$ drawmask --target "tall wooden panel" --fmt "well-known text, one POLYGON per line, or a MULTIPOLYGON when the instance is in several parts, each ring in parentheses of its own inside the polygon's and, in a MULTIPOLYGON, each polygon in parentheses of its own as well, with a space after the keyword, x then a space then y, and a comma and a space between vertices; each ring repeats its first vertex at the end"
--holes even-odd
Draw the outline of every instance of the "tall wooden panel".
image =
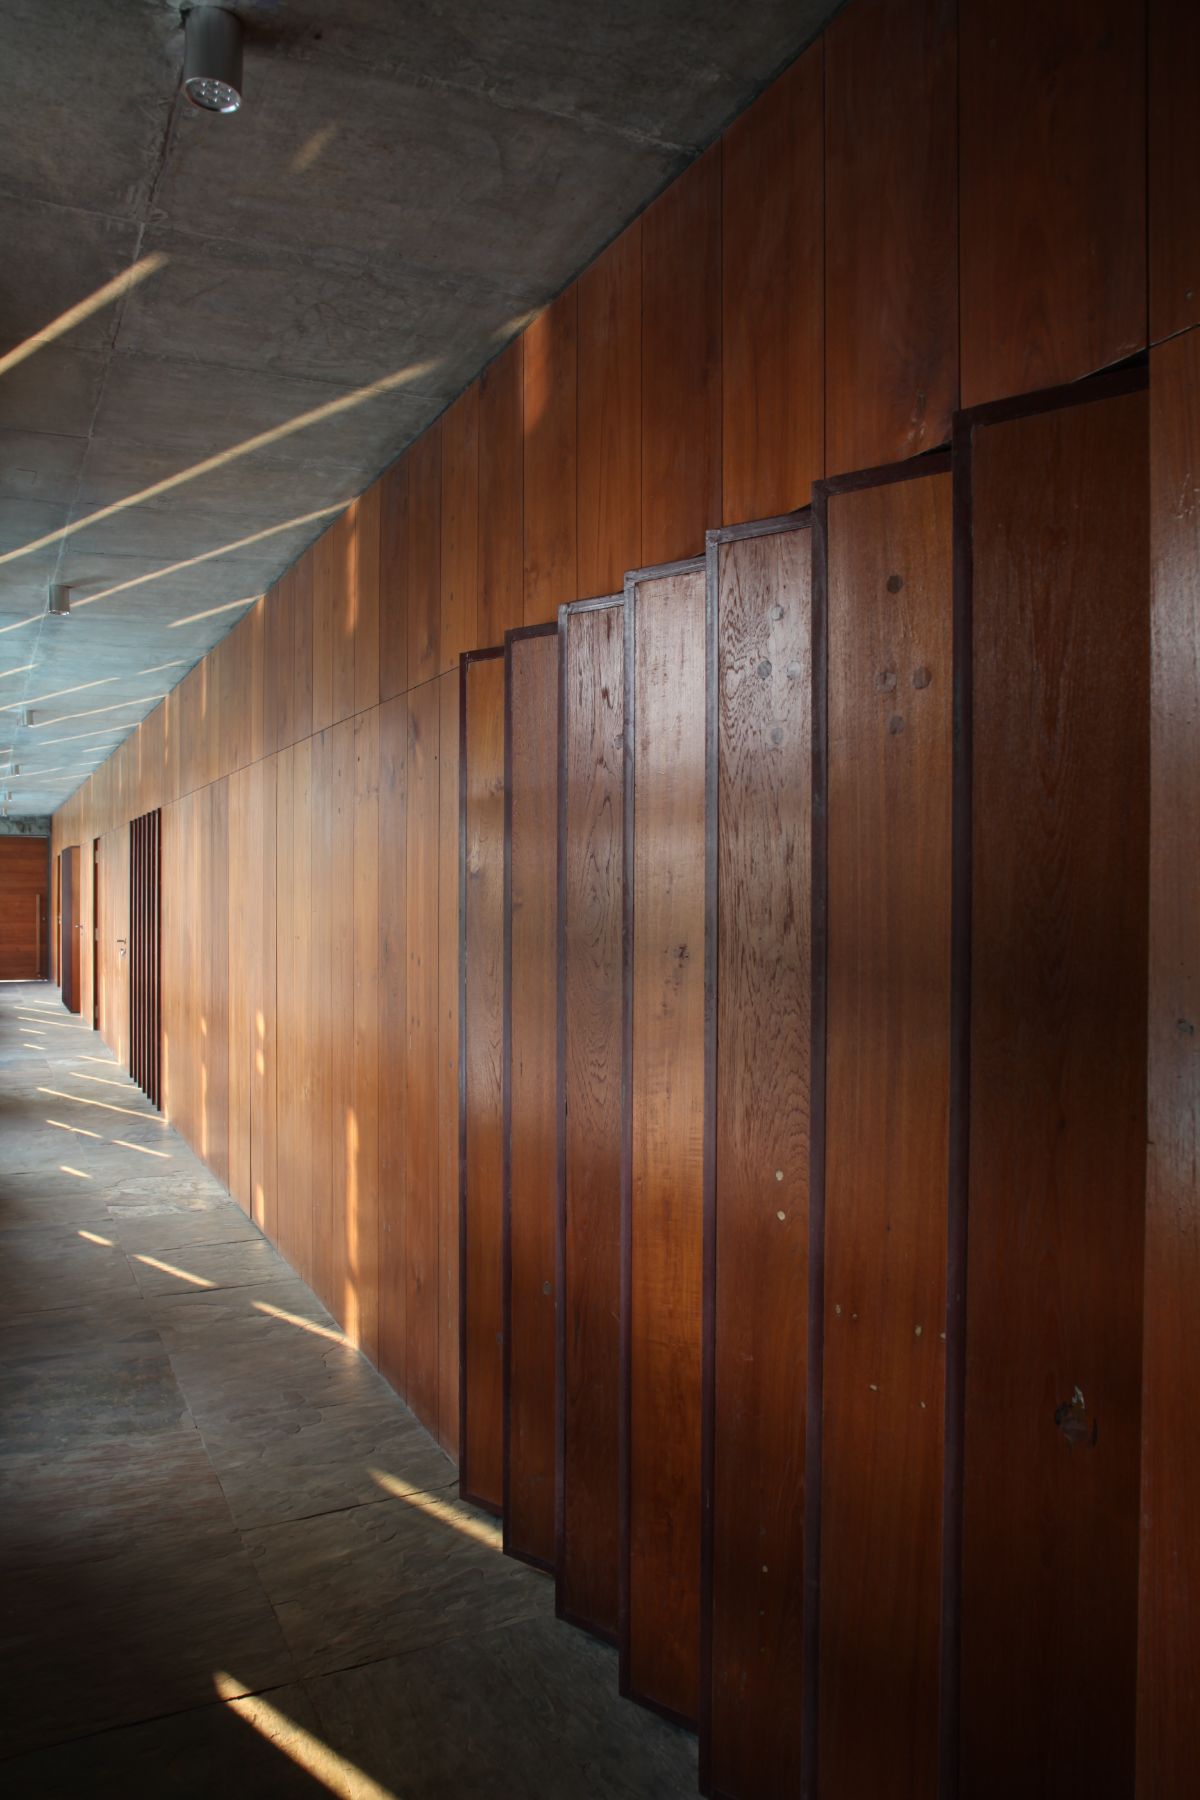
POLYGON ((556 1539, 556 1609, 559 1616, 615 1641, 619 1619, 619 1409, 621 1238, 620 1234, 621 1144, 624 602, 620 597, 560 609, 560 657, 558 969, 558 1463, 556 1539))
MULTIPOLYGON (((230 1002, 228 1015, 229 1119, 229 1191, 249 1216, 252 1212, 251 1177, 251 1071, 254 1049, 253 993, 260 950, 256 953, 253 911, 253 809, 248 771, 236 770, 229 778, 229 842, 227 911, 231 926, 228 949, 230 1002)), ((132 999, 134 1059, 140 1056, 139 962, 140 912, 139 842, 141 821, 135 820, 131 828, 133 843, 131 946, 133 961, 132 999)), ((131 1075, 140 1080, 136 1060, 131 1062, 131 1075)))
POLYGON ((331 730, 330 737, 330 867, 329 1080, 330 1193, 324 1208, 330 1225, 330 1307, 354 1342, 361 1342, 363 1305, 351 1264, 360 1249, 353 1217, 361 1171, 361 1143, 354 1103, 355 1049, 355 978, 354 941, 357 904, 354 836, 355 788, 355 735, 353 718, 344 718, 331 730))
POLYGON ((642 219, 642 554, 647 564, 700 553, 706 530, 720 521, 722 472, 721 437, 721 146, 719 142, 700 158, 652 204, 642 219))
POLYGON ((408 702, 406 877, 407 896, 406 1187, 405 1307, 407 1396, 414 1412, 431 1429, 436 1429, 438 1414, 439 1128, 439 759, 440 707, 436 683, 410 691, 408 702))
POLYGON ((578 592, 584 596, 609 593, 621 583, 625 570, 641 564, 641 301, 641 222, 635 220, 578 279, 578 592))
POLYGON ((379 1104, 388 1105, 388 1084, 380 1069, 379 842, 380 728, 377 707, 359 714, 352 722, 353 786, 350 820, 352 868, 352 1046, 346 1136, 347 1175, 345 1305, 339 1315, 349 1336, 373 1362, 378 1362, 379 1225, 379 1104))
POLYGON ((313 739, 307 737, 280 759, 277 824, 279 877, 277 887, 277 953, 280 976, 277 993, 279 1056, 277 1093, 279 1217, 279 1246, 306 1281, 313 1270, 314 1118, 314 1066, 313 999, 309 974, 313 953, 313 918, 311 895, 313 852, 313 739))
POLYGON ((960 307, 962 400, 967 406, 1076 379, 1120 360, 1146 343, 1146 216, 1145 14, 1142 0, 1052 0, 960 0, 960 307))
POLYGON ((699 1693, 702 1183, 706 976, 705 895, 705 586, 702 562, 631 577, 626 583, 625 694, 624 940, 628 957, 624 1000, 622 1245, 621 1691, 687 1722, 697 1719, 699 1693))
POLYGON ((1200 10, 1189 0, 1149 0, 1148 131, 1148 195, 1150 340, 1153 344, 1200 322, 1200 191, 1193 175, 1200 158, 1200 113, 1195 100, 1200 78, 1200 10))
POLYGON ((406 452, 407 471, 406 588, 408 631, 407 678, 410 688, 437 675, 440 665, 441 547, 441 421, 435 422, 406 452))
POLYGON ((532 322, 524 334, 523 377, 524 623, 533 624, 556 618, 558 605, 577 595, 577 372, 578 286, 574 283, 532 322))
POLYGON ((504 654, 498 649, 474 653, 462 662, 460 709, 461 874, 460 879, 460 1208, 461 1318, 460 1484, 463 1495, 499 1514, 503 1497, 502 1122, 501 1079, 504 823, 504 654))
POLYGON ((957 78, 956 43, 957 0, 856 0, 826 28, 825 116, 827 468, 833 474, 910 457, 947 441, 958 389, 957 78))
POLYGON ((519 627, 523 617, 523 534, 522 403, 524 337, 518 337, 489 365, 480 378, 479 417, 478 642, 496 644, 508 629, 519 627))
POLYGON ((298 742, 309 737, 313 730, 313 691, 314 669, 313 618, 314 551, 310 548, 291 570, 291 606, 293 611, 292 662, 291 736, 286 742, 298 742))
POLYGON ((503 1118, 504 1547, 507 1552, 547 1569, 553 1568, 555 1539, 555 1332, 557 1309, 556 1003, 558 627, 542 625, 509 634, 505 648, 505 758, 503 1030, 502 1098, 503 1118))
MULTIPOLYGON (((98 861, 101 934, 97 959, 100 981, 100 1034, 119 1062, 128 1067, 130 1054, 130 966, 129 959, 131 928, 130 883, 130 827, 125 825, 104 834, 100 840, 98 861)), ((223 1068, 217 1067, 218 1078, 223 1077, 223 1068)))
POLYGON ((709 1055, 705 1271, 705 1589, 702 1759, 713 1793, 743 1796, 794 1796, 801 1791, 805 1654, 806 1497, 805 1459, 808 1410, 812 800, 813 633, 810 529, 804 519, 713 535, 708 546, 709 780, 713 806, 708 875, 717 999, 709 1055))
POLYGON ((273 1241, 277 1240, 277 1067, 278 1053, 277 1016, 277 857, 276 827, 278 758, 268 756, 254 769, 254 822, 260 833, 253 847, 256 872, 255 903, 257 911, 260 952, 254 1008, 253 1056, 251 1070, 251 1209, 254 1221, 273 1241))
POLYGON ((944 1389, 951 993, 952 635, 952 495, 947 459, 936 458, 916 477, 862 487, 852 477, 823 497, 823 548, 828 645, 826 1074, 823 1425, 821 1466, 819 1744, 821 1792, 832 1797, 879 1793, 920 1800, 938 1788, 944 1389))
MULTIPOLYGON (((225 778, 198 790, 196 816, 198 827, 196 843, 199 907, 197 921, 200 943, 201 1052, 202 1068, 200 1125, 202 1144, 200 1154, 223 1184, 229 1187, 229 921, 228 898, 229 825, 229 783, 225 778)), ((124 870, 128 868, 127 829, 120 862, 124 870)))
MULTIPOLYGON (((334 1309, 335 1176, 338 1165, 333 1142, 333 1050, 334 1029, 332 979, 334 914, 342 902, 350 871, 334 869, 334 742, 331 726, 314 734, 311 743, 311 857, 309 890, 311 938, 308 961, 298 971, 309 987, 310 1037, 304 1048, 311 1076, 311 1198, 312 1266, 309 1282, 326 1305, 334 1309)), ((319 612, 314 602, 314 622, 319 612)))
POLYGON ((722 255, 723 519, 734 522, 777 514, 808 502, 812 482, 823 473, 824 368, 823 363, 822 44, 812 46, 728 128, 722 141, 722 255))
POLYGON ((315 735, 327 729, 340 714, 335 701, 339 635, 337 608, 341 584, 338 578, 340 559, 336 554, 339 539, 343 534, 343 521, 338 519, 318 538, 310 553, 312 573, 312 730, 315 735))
POLYGON ((438 1136, 439 1140, 438 1360, 438 1438, 446 1452, 457 1460, 459 1435, 460 1285, 459 1031, 460 675, 458 669, 439 678, 439 936, 438 940, 439 1044, 438 1136))
POLYGON ((49 840, 45 837, 14 836, 0 838, 0 980, 33 980, 46 978, 48 937, 49 840))
POLYGON ((378 706, 380 698, 380 570, 381 548, 381 481, 364 490, 351 510, 354 550, 353 560, 355 581, 351 611, 353 639, 354 679, 352 711, 359 712, 378 706))
POLYGON ((60 862, 60 902, 59 923, 61 986, 64 1007, 70 1012, 79 1013, 81 1009, 81 961, 79 941, 82 928, 81 911, 80 849, 77 844, 62 850, 60 862))
POLYGON ((1195 1323, 1200 1305, 1200 888, 1200 585, 1200 332, 1193 331, 1154 351, 1151 358, 1151 659, 1148 1141, 1142 1440, 1138 1751, 1138 1800, 1187 1790, 1200 1763, 1200 1732, 1192 1672, 1200 1663, 1200 1375, 1195 1354, 1195 1323))
POLYGON ((440 672, 457 671, 460 655, 477 644, 477 583, 479 438, 479 383, 468 387, 444 415, 441 424, 442 455, 440 672))
POLYGON ((381 701, 386 701, 405 691, 408 685, 408 618, 407 595, 408 559, 408 457, 401 455, 382 476, 379 484, 380 498, 379 676, 381 701))
POLYGON ((1146 396, 1107 385, 1109 397, 1025 417, 977 416, 962 427, 963 512, 971 519, 967 588, 973 680, 970 852, 970 1075, 962 1616, 962 1791, 972 1796, 1126 1796, 1133 1790, 1145 1136, 1149 647, 1146 396))
POLYGON ((391 1385, 403 1396, 407 1391, 406 1317, 407 1115, 407 782, 408 704, 402 694, 382 702, 378 716, 380 769, 378 811, 379 851, 379 1067, 378 1366, 391 1385))

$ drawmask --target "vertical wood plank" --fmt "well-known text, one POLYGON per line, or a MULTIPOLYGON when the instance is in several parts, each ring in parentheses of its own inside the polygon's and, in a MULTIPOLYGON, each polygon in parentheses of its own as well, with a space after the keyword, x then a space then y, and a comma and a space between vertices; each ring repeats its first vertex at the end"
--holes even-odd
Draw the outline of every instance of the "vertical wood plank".
POLYGON ((960 309, 962 401, 967 406, 1078 379, 1146 346, 1145 4, 1123 5, 1116 0, 960 0, 960 309))
POLYGON ((478 642, 482 645, 500 644, 506 630, 520 626, 523 616, 523 542, 522 397, 524 336, 514 339, 480 377, 479 430, 478 642))
POLYGON ((327 728, 334 720, 336 577, 335 556, 336 538, 328 528, 317 540, 311 552, 312 588, 312 715, 311 728, 314 736, 327 728))
POLYGON ((711 1508, 705 1543, 707 1678, 702 1703, 702 1754, 716 1792, 781 1795, 800 1792, 805 1651, 805 1462, 808 1362, 812 753, 811 531, 805 529, 710 543, 708 555, 710 720, 709 775, 714 795, 716 1017, 706 1227, 706 1360, 711 1508))
POLYGON ((269 756, 254 771, 261 786, 258 840, 254 850, 262 883, 256 897, 261 922, 261 965, 259 969, 251 1089, 251 1174, 253 1218, 273 1242, 278 1237, 277 1134, 277 798, 278 758, 269 756))
POLYGON ((479 438, 479 382, 468 387, 444 414, 441 424, 442 461, 439 671, 457 671, 460 654, 477 646, 477 594, 479 438))
POLYGON ((962 1790, 974 1796, 1128 1795, 1134 1766, 1145 1110, 1149 642, 1146 399, 1139 391, 1007 422, 975 423, 970 450, 973 706, 969 1183, 962 1585, 962 1790))
POLYGON ((629 226, 578 279, 578 590, 581 595, 603 595, 619 588, 626 570, 641 565, 641 393, 642 236, 640 219, 629 226))
POLYGON ((577 596, 577 430, 578 284, 571 285, 525 329, 523 359, 524 623, 540 623, 556 617, 558 605, 577 596))
POLYGON ((808 503, 812 482, 823 473, 824 391, 823 359, 822 44, 810 48, 727 129, 722 141, 722 517, 729 523, 777 515, 808 503))
POLYGON ((358 618, 360 549, 358 503, 354 503, 328 525, 325 535, 332 593, 332 662, 331 675, 332 719, 338 723, 352 716, 355 708, 356 656, 358 618))
POLYGON ((380 1107, 379 1128, 378 1367, 399 1394, 407 1393, 406 1311, 407 1080, 407 766, 408 710, 404 695, 384 700, 379 710, 379 995, 380 1107))
POLYGON ((502 1002, 504 775, 504 664, 500 653, 484 653, 463 662, 461 698, 462 887, 462 986, 460 991, 461 1191, 461 1327, 460 1478, 463 1495, 498 1514, 502 1507, 503 1461, 501 1012, 502 1002))
POLYGON ((407 451, 408 479, 407 531, 406 536, 407 568, 406 588, 408 627, 407 680, 411 688, 434 677, 440 667, 441 543, 441 421, 437 421, 407 451))
POLYGON ((722 477, 721 278, 721 145, 718 141, 649 207, 642 220, 642 556, 647 566, 702 552, 706 529, 720 522, 722 477))
POLYGON ((460 1364, 459 1127, 459 983, 460 737, 459 721, 460 675, 458 669, 439 678, 439 930, 438 953, 439 1011, 439 1082, 438 1105, 439 1167, 438 1438, 446 1452, 457 1459, 459 1436, 460 1364))
POLYGON ((630 579, 626 600, 625 710, 626 726, 625 936, 629 946, 624 1059, 623 1286, 622 1530, 621 1691, 690 1723, 699 1711, 699 1657, 702 1198, 705 982, 705 594, 703 567, 646 580, 630 579))
POLYGON ((1141 1495, 1141 1554, 1137 1792, 1140 1800, 1186 1790, 1200 1761, 1200 1735, 1191 1672, 1200 1662, 1200 1435, 1196 1427, 1200 1395, 1193 1331, 1200 1297, 1200 919, 1196 903, 1200 884, 1200 589, 1200 332, 1192 331, 1152 352, 1150 402, 1151 679, 1148 1132, 1141 1495))
POLYGON ((938 1787, 947 1206, 949 1154, 952 710, 952 518, 950 473, 831 494, 827 502, 828 733, 828 921, 826 1012, 825 1224, 819 1756, 822 1787, 832 1797, 884 1790, 918 1800, 938 1787), (862 1731, 864 1707, 879 1726, 862 1731))
POLYGON ((350 1263, 359 1250, 353 1213, 361 1170, 361 1142, 354 1106, 355 1038, 356 1033, 354 940, 357 903, 354 838, 355 772, 354 720, 346 717, 329 731, 329 813, 330 817, 329 908, 329 1028, 328 1032, 330 1183, 326 1205, 329 1227, 329 1297, 327 1303, 354 1343, 362 1342, 361 1298, 350 1263))
MULTIPOLYGON (((308 1062, 311 1073, 311 1170, 312 1270, 309 1283, 331 1311, 337 1307, 334 1295, 336 1221, 334 1194, 336 1168, 332 1125, 333 1033, 331 977, 333 960, 333 914, 344 887, 345 873, 334 879, 333 739, 330 727, 312 736, 310 805, 311 821, 310 903, 311 941, 308 961, 299 968, 307 974, 310 999, 308 1062)), ((319 612, 314 594, 314 622, 319 612)), ((314 716, 318 708, 314 687, 314 716)))
POLYGON ((408 685, 408 457, 402 455, 381 477, 380 520, 380 698, 384 701, 404 692, 408 685))
POLYGON ((1200 77, 1200 10, 1189 0, 1149 0, 1148 68, 1148 194, 1150 339, 1153 344, 1200 322, 1200 193, 1193 174, 1200 159, 1200 111, 1195 104, 1200 77))
POLYGON ((360 496, 353 509, 356 584, 353 626, 354 688, 352 711, 359 712, 378 706, 380 698, 380 569, 381 547, 381 482, 377 481, 360 496))
POLYGON ((562 738, 560 772, 560 1133, 559 1379, 561 1406, 556 1596, 559 1615, 615 1640, 618 1627, 618 1515, 622 986, 623 657, 625 608, 620 600, 602 610, 562 612, 562 738))
POLYGON ((291 571, 291 606, 293 610, 292 657, 292 684, 290 722, 290 735, 282 741, 292 743, 309 737, 313 730, 314 643, 313 636, 313 588, 315 553, 310 548, 291 571))
POLYGON ((386 1076, 380 1067, 380 907, 379 903, 380 751, 379 712, 377 708, 361 712, 353 721, 352 893, 353 897, 352 948, 353 1042, 347 1154, 348 1180, 346 1228, 346 1307, 343 1316, 348 1334, 374 1363, 378 1360, 379 1247, 379 1109, 381 1085, 386 1095, 386 1076))
POLYGON ((438 1415, 438 1258, 439 1148, 438 1144, 439 754, 440 714, 436 684, 426 683, 408 696, 407 795, 407 887, 406 1202, 406 1343, 407 1393, 410 1407, 430 1430, 436 1430, 438 1415))
POLYGON ((556 626, 508 637, 505 666, 506 742, 505 768, 504 1029, 503 1155, 504 1167, 504 1550, 549 1570, 555 1565, 555 1483, 557 1255, 556 1163, 557 811, 558 644, 556 626))
POLYGON ((826 366, 828 473, 833 474, 911 457, 947 441, 958 388, 956 0, 858 0, 832 20, 825 34, 826 366))

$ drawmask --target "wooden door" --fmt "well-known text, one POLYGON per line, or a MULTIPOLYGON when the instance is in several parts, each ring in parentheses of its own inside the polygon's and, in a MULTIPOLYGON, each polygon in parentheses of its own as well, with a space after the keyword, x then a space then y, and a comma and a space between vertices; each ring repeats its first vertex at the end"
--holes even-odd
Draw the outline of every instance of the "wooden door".
POLYGON ((48 871, 48 841, 43 837, 12 836, 0 838, 0 980, 30 981, 45 978, 47 955, 46 924, 46 899, 48 871))
POLYGON ((100 978, 99 953, 101 926, 100 879, 100 840, 95 838, 92 847, 92 890, 91 963, 92 1013, 92 1029, 98 1031, 100 1022, 100 978))
POLYGON ((71 846, 61 853, 61 960, 63 1005, 72 1013, 80 1013, 81 959, 80 934, 84 926, 79 916, 80 894, 79 846, 71 846))

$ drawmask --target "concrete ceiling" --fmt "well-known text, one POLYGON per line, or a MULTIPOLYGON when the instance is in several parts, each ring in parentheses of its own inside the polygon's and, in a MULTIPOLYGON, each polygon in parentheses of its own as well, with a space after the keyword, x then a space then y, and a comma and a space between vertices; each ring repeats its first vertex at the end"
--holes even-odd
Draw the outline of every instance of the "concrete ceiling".
POLYGON ((324 516, 361 491, 490 359, 815 33, 834 0, 512 0, 329 0, 237 0, 247 31, 243 111, 232 118, 198 112, 181 96, 181 7, 158 0, 0 0, 0 264, 0 763, 19 762, 19 777, 0 776, 14 818, 52 811, 324 527, 324 516), (124 289, 33 348, 28 340, 132 270, 124 289), (71 585, 72 618, 45 617, 48 583, 71 585), (305 425, 305 416, 354 395, 354 404, 305 425), (288 428, 249 453, 240 445, 288 428))

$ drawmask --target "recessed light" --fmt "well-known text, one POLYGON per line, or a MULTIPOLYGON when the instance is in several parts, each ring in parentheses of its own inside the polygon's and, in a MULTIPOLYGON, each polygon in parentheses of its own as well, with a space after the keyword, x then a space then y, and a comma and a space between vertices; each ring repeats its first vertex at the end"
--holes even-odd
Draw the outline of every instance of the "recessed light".
POLYGON ((192 8, 185 16, 185 45, 184 90, 189 100, 200 109, 225 114, 236 113, 241 106, 242 60, 242 25, 236 15, 219 6, 200 5, 192 8))

